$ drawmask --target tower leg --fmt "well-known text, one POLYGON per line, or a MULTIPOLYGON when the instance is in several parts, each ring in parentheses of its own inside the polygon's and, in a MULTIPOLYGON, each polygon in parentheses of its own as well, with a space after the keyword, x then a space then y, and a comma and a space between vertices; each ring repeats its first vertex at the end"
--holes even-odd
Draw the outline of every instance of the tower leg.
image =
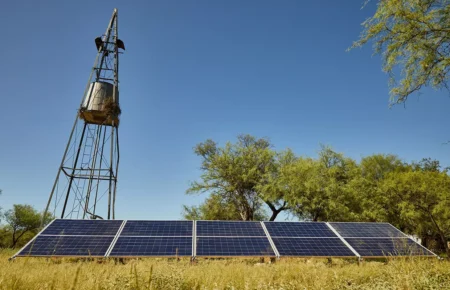
POLYGON ((61 218, 64 218, 64 216, 70 192, 74 177, 76 165, 77 165, 81 149, 82 144, 84 137, 87 125, 87 123, 84 123, 82 134, 80 140, 79 146, 78 147, 77 152, 73 166, 72 172, 70 178, 69 185, 67 191, 65 200, 61 216, 61 218))
POLYGON ((78 121, 78 113, 77 115, 74 124, 72 128, 71 134, 70 134, 68 142, 64 152, 63 156, 57 175, 54 183, 45 209, 42 216, 41 221, 40 227, 43 227, 45 222, 45 218, 48 212, 50 204, 54 194, 56 187, 58 183, 59 177, 63 167, 71 141, 78 121))

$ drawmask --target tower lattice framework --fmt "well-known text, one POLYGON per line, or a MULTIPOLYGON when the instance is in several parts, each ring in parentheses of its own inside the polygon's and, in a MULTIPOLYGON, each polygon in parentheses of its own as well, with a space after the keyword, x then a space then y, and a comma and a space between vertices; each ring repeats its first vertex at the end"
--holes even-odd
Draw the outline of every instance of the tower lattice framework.
POLYGON ((121 111, 119 103, 119 53, 119 49, 125 49, 124 44, 118 37, 118 10, 114 9, 111 19, 104 35, 95 39, 97 54, 74 124, 45 209, 44 215, 50 211, 55 217, 77 219, 115 219, 115 207, 119 161, 119 118, 121 111))

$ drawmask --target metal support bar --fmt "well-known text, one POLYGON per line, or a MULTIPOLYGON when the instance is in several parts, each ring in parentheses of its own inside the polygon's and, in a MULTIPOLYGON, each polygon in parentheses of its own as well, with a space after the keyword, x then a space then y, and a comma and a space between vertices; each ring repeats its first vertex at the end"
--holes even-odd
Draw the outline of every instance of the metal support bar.
POLYGON ((196 246, 197 232, 197 221, 195 220, 193 221, 192 238, 192 258, 195 259, 196 255, 196 250, 197 244, 196 246))
POLYGON ((110 160, 110 174, 108 198, 108 211, 107 218, 108 220, 111 219, 111 209, 112 193, 111 186, 112 188, 113 170, 113 163, 114 143, 114 120, 112 123, 113 126, 111 128, 111 133, 110 160))
POLYGON ((280 258, 280 254, 277 249, 267 229, 263 221, 260 222, 263 229, 270 244, 277 258, 280 258))
POLYGON ((361 256, 346 240, 340 235, 338 231, 333 228, 332 225, 327 222, 325 224, 332 230, 347 247, 357 256, 359 262, 360 260, 361 262, 361 256))
POLYGON ((72 128, 68 142, 66 146, 60 166, 53 185, 52 190, 49 197, 48 202, 42 216, 41 221, 40 227, 42 227, 44 222, 45 217, 47 213, 57 185, 58 183, 59 178, 60 174, 63 169, 64 162, 66 158, 69 147, 78 121, 78 113, 77 115, 74 124, 72 128))
POLYGON ((105 257, 109 257, 109 256, 115 245, 118 239, 121 234, 121 233, 127 222, 127 220, 124 220, 118 230, 114 238, 104 256, 105 257))
MULTIPOLYGON (((114 185, 113 198, 112 211, 113 209, 112 215, 113 213, 113 219, 115 219, 115 206, 116 196, 117 186, 118 172, 120 156, 119 149, 119 142, 118 129, 116 126, 116 143, 117 161, 116 166, 115 171, 116 169, 116 174, 114 178, 114 185)), ((112 163, 112 160, 111 161, 112 163)))
MULTIPOLYGON (((70 192, 71 186, 73 182, 73 174, 75 173, 75 169, 73 169, 68 188, 64 204, 62 211, 61 218, 64 218, 64 215, 66 208, 70 192)), ((86 122, 83 127, 82 135, 81 136, 79 145, 75 159, 74 164, 74 166, 75 168, 78 161, 80 153, 81 147, 86 129, 87 125, 86 122)))

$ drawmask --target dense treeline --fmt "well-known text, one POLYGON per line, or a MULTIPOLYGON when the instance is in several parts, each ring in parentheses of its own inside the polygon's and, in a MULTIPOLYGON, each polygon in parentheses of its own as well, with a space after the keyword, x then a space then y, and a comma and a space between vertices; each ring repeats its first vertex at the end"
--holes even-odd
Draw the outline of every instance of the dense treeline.
POLYGON ((364 157, 358 162, 325 146, 321 148, 317 158, 298 156, 290 150, 276 151, 266 138, 259 139, 249 135, 240 135, 236 143, 228 143, 221 147, 211 140, 198 144, 195 148, 195 153, 202 158, 201 165, 202 174, 200 180, 192 183, 186 193, 191 194, 205 192, 209 194, 204 202, 200 206, 184 207, 183 216, 188 219, 257 220, 275 220, 280 212, 286 211, 302 220, 315 221, 354 221, 389 222, 407 233, 420 237, 425 245, 438 250, 448 249, 446 244, 450 237, 450 179, 446 168, 441 168, 439 161, 424 158, 421 162, 406 163, 393 154, 376 154, 364 157))

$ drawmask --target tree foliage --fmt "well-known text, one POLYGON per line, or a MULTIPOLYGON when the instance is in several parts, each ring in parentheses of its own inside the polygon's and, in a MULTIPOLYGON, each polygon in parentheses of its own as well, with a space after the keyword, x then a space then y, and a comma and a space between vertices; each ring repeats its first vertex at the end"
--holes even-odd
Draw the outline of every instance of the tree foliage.
POLYGON ((349 185, 352 175, 356 173, 357 167, 355 162, 334 151, 328 147, 322 147, 318 159, 298 157, 294 162, 287 163, 280 168, 280 173, 275 182, 277 188, 285 189, 284 199, 290 206, 291 212, 303 220, 321 221, 326 220, 352 220, 356 218, 354 213, 358 211, 357 196, 350 190, 349 185))
POLYGON ((391 93, 391 103, 402 103, 414 92, 418 91, 425 86, 430 86, 434 88, 448 88, 450 61, 450 0, 380 0, 375 14, 362 24, 364 28, 359 40, 353 43, 352 48, 363 46, 370 41, 374 41, 374 50, 376 54, 382 54, 383 60, 383 69, 390 75, 391 93), (398 83, 394 72, 399 66, 402 77, 398 83))
MULTIPOLYGON (((21 238, 30 233, 36 233, 40 226, 42 217, 40 213, 30 205, 15 204, 12 209, 5 212, 5 220, 7 224, 6 229, 6 233, 11 235, 11 242, 10 247, 15 247, 21 238)), ((44 225, 50 222, 52 218, 51 214, 47 214, 44 220, 44 225)))
POLYGON ((270 142, 264 138, 258 139, 249 135, 239 135, 236 143, 233 144, 229 142, 223 147, 219 147, 214 141, 208 140, 203 143, 198 144, 195 148, 195 153, 202 158, 202 163, 201 167, 202 173, 200 181, 193 182, 187 192, 189 194, 206 192, 218 195, 225 201, 233 205, 239 213, 241 220, 254 220, 256 212, 260 211, 264 203, 268 205, 274 213, 272 216, 274 220, 280 208, 276 208, 277 200, 272 197, 267 197, 258 190, 258 187, 268 173, 273 170, 275 153, 271 148, 270 142))
POLYGON ((409 225, 407 231, 418 234, 423 237, 430 236, 436 236, 442 248, 446 248, 449 255, 450 251, 447 246, 447 241, 450 236, 450 178, 445 172, 431 171, 410 171, 408 172, 392 173, 386 179, 383 185, 383 191, 391 195, 397 196, 399 211, 400 215, 409 225))
MULTIPOLYGON (((221 195, 212 193, 209 197, 207 197, 203 203, 198 206, 183 206, 183 218, 189 220, 240 220, 241 216, 239 211, 234 204, 227 201, 221 195)), ((254 220, 266 220, 267 217, 264 211, 260 208, 255 212, 254 216, 254 220)))

